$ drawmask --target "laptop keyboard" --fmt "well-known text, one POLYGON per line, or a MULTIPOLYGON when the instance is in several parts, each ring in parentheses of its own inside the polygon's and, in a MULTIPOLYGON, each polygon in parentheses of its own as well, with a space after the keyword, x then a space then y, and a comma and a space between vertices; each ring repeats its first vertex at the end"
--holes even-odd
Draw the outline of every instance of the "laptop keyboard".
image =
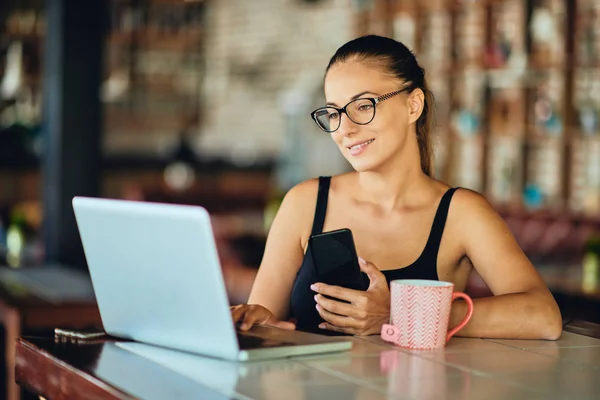
POLYGON ((256 336, 237 332, 237 338, 239 343, 240 349, 244 350, 257 349, 279 347, 291 346, 295 343, 289 342, 281 341, 270 339, 261 338, 256 336))

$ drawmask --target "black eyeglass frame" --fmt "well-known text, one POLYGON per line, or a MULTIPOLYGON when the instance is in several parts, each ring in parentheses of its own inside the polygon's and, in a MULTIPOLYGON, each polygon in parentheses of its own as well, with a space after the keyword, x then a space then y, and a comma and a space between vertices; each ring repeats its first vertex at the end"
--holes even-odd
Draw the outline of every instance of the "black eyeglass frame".
POLYGON ((360 125, 366 125, 370 123, 374 120, 376 113, 376 105, 388 99, 411 89, 411 85, 402 89, 397 90, 374 98, 358 98, 351 101, 341 108, 330 106, 321 107, 310 113, 311 117, 315 122, 320 129, 328 133, 332 133, 338 130, 341 125, 341 113, 345 114, 353 123, 360 125), (372 118, 368 122, 362 123, 353 120, 347 112, 347 107, 351 104, 357 101, 363 101, 368 99, 372 104, 374 108, 372 118), (339 113, 340 117, 338 121, 338 126, 333 130, 328 130, 324 129, 318 121, 316 115, 319 111, 327 109, 335 109, 339 113))

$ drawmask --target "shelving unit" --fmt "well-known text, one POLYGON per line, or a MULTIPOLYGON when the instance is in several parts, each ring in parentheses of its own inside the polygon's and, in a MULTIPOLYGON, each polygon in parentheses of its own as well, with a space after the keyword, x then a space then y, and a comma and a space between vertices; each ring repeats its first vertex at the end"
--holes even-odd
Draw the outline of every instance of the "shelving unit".
POLYGON ((379 6, 357 9, 357 32, 387 34, 401 41, 414 51, 427 73, 430 86, 436 97, 438 123, 437 140, 439 147, 436 169, 437 176, 453 185, 470 188, 483 193, 495 204, 504 210, 539 211, 592 218, 600 214, 600 66, 600 3, 592 0, 475 0, 471 1, 449 0, 385 0, 369 2, 379 6))
MULTIPOLYGON (((193 144, 185 141, 197 132, 203 118, 200 90, 203 77, 204 8, 209 1, 108 0, 110 25, 104 41, 105 64, 102 77, 97 72, 103 29, 100 22, 86 25, 93 18, 108 10, 98 3, 86 12, 81 2, 58 2, 51 8, 42 0, 10 0, 8 6, 2 3, 0 11, 9 10, 0 16, 0 82, 8 75, 17 76, 15 97, 6 99, 0 97, 0 113, 20 107, 17 120, 0 119, 0 241, 0 264, 4 263, 6 229, 23 219, 27 228, 26 247, 44 248, 52 257, 69 253, 60 245, 77 240, 75 227, 61 228, 72 223, 71 196, 86 190, 87 195, 203 205, 212 212, 228 213, 262 210, 266 204, 273 164, 271 160, 258 160, 252 165, 236 165, 231 161, 205 154, 193 157, 193 144), (42 125, 42 81, 45 77, 54 83, 53 97, 61 111, 46 116, 42 125), (65 31, 45 30, 45 12, 55 22, 68 14, 70 23, 65 31), (60 79, 49 78, 44 63, 44 54, 52 70, 77 72, 70 79, 67 73, 54 74, 60 79), (16 69, 5 61, 7 46, 17 48, 16 69), (53 139, 50 154, 42 148, 41 128, 43 124, 47 135, 53 139), (189 185, 174 185, 183 167, 187 168, 189 185), (102 100, 101 119, 94 90, 99 81, 102 100), (77 41, 77 33, 92 33, 91 41, 77 41), (83 75, 74 70, 80 61, 87 65, 83 75), (88 51, 77 52, 82 42, 86 42, 88 51), (46 46, 60 49, 62 44, 67 52, 47 50, 46 46), (38 216, 43 213, 46 228, 42 229, 38 216), (68 167, 73 158, 82 169, 68 167), (55 240, 43 231, 56 230, 55 240), (95 141, 103 140, 101 154, 95 141), (51 183, 42 186, 42 175, 51 183), (21 219, 20 210, 26 210, 27 215, 21 219), (4 73, 11 68, 19 73, 4 73), (69 121, 65 126, 59 115, 69 121), (20 103, 33 103, 27 108, 20 103), (88 139, 80 140, 80 134, 88 139)), ((40 262, 39 258, 22 258, 22 265, 40 262)))
POLYGON ((1 7, 0 19, 0 206, 15 201, 30 201, 39 198, 38 172, 39 129, 41 121, 41 77, 43 65, 43 43, 46 24, 43 11, 44 0, 34 0, 23 2, 7 0, 1 7))
POLYGON ((571 97, 569 106, 573 108, 573 126, 571 138, 569 145, 571 153, 570 166, 571 179, 568 186, 569 193, 568 202, 571 210, 588 214, 600 209, 600 74, 600 5, 597 1, 579 0, 574 11, 574 42, 573 46, 574 58, 574 68, 572 76, 573 93, 571 97))
POLYGON ((261 209, 268 189, 270 171, 273 166, 271 160, 264 160, 252 166, 236 166, 221 159, 213 159, 207 154, 194 155, 194 144, 190 138, 196 135, 203 120, 201 98, 201 91, 204 69, 205 10, 207 6, 205 1, 161 0, 111 0, 110 5, 110 28, 106 43, 105 81, 102 89, 105 118, 104 136, 105 162, 103 192, 108 197, 121 197, 137 192, 148 200, 194 203, 223 208, 237 201, 239 208, 245 200, 249 206, 261 209), (184 191, 171 188, 165 181, 167 168, 183 161, 195 178, 184 191), (238 176, 260 189, 260 193, 251 190, 231 196, 221 183, 238 176), (177 151, 185 147, 183 160, 178 159, 177 151))
MULTIPOLYGON (((373 0, 348 2, 355 12, 354 28, 357 35, 370 32, 396 37, 413 49, 426 69, 430 86, 436 97, 438 125, 436 129, 436 176, 454 185, 482 191, 499 209, 541 211, 591 218, 600 214, 600 29, 600 5, 594 0, 373 0)), ((105 81, 103 87, 105 125, 104 146, 107 159, 131 160, 126 165, 135 165, 136 153, 156 165, 168 164, 172 153, 158 149, 176 149, 179 141, 203 123, 200 89, 203 77, 204 8, 208 2, 175 0, 111 0, 110 29, 106 42, 105 81)), ((8 18, 2 31, 37 48, 36 56, 42 68, 42 47, 45 25, 40 1, 40 9, 32 14, 28 10, 8 18)), ((29 172, 37 168, 36 159, 14 163, 0 162, 0 167, 29 172)), ((39 75, 28 73, 32 87, 39 87, 39 75)), ((104 175, 109 176, 120 168, 111 165, 104 175)), ((156 178, 161 180, 162 168, 155 167, 156 178)))
POLYGON ((105 81, 102 90, 105 112, 105 126, 104 147, 109 154, 130 153, 140 149, 146 152, 154 152, 163 145, 176 143, 182 133, 196 131, 200 122, 200 92, 203 69, 203 44, 205 3, 194 2, 155 0, 111 0, 110 5, 110 27, 106 45, 105 81))

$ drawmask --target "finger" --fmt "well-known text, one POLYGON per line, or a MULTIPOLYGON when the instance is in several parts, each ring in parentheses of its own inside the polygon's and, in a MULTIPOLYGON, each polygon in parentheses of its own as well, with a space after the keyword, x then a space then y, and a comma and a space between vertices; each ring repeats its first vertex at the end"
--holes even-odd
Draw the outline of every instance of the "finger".
POLYGON ((250 311, 251 311, 249 306, 244 304, 245 305, 240 305, 236 306, 232 312, 232 316, 234 323, 240 323, 242 319, 243 320, 245 315, 250 311))
POLYGON ((237 323, 244 314, 247 309, 246 307, 240 306, 235 306, 237 307, 233 307, 231 312, 233 321, 235 323, 237 323))
POLYGON ((246 313, 243 320, 241 325, 240 326, 240 330, 245 331, 249 330, 256 322, 257 321, 257 317, 253 315, 251 314, 253 313, 246 313))
POLYGON ((351 304, 346 303, 327 298, 322 295, 318 294, 315 297, 315 301, 325 310, 338 315, 356 318, 360 318, 360 311, 356 307, 351 304))
POLYGON ((354 328, 344 328, 340 327, 327 323, 321 323, 319 326, 320 329, 328 330, 338 332, 349 334, 355 334, 355 331, 356 332, 354 328))
POLYGON ((361 269, 369 278, 370 282, 369 287, 380 284, 383 282, 387 285, 387 280, 386 282, 385 276, 374 264, 367 261, 359 257, 359 265, 361 269))
POLYGON ((356 322, 354 319, 344 316, 337 315, 330 312, 317 305, 316 308, 320 315, 325 321, 342 328, 356 327, 356 322))
POLYGON ((293 322, 285 321, 281 321, 273 319, 269 319, 265 324, 266 325, 275 327, 288 330, 295 330, 296 328, 295 324, 293 322))
POLYGON ((356 290, 344 288, 342 287, 329 285, 322 283, 316 283, 311 285, 311 289, 316 292, 320 294, 327 295, 338 299, 347 301, 351 303, 355 302, 358 298, 364 294, 364 292, 356 290))

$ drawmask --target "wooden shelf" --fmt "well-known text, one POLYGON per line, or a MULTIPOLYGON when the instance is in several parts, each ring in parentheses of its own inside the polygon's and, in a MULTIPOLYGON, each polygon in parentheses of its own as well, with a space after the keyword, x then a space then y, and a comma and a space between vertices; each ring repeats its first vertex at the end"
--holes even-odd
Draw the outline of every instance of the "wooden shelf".
MULTIPOLYGON (((113 171, 152 170, 162 170, 172 161, 166 158, 161 158, 153 156, 137 155, 109 155, 104 158, 103 165, 104 170, 109 172, 113 171)), ((274 168, 275 160, 266 159, 258 162, 251 166, 242 168, 235 165, 222 159, 202 160, 201 154, 194 166, 198 172, 214 172, 237 171, 270 171, 274 168)))
POLYGON ((108 38, 108 43, 112 45, 121 46, 129 46, 134 45, 140 48, 140 50, 148 50, 165 51, 180 52, 194 50, 199 51, 203 38, 202 32, 186 33, 166 33, 147 29, 127 32, 122 31, 111 33, 108 38))
POLYGON ((34 41, 43 41, 45 37, 45 35, 36 33, 22 33, 4 32, 0 34, 0 35, 8 38, 13 40, 34 41))
MULTIPOLYGON (((176 5, 180 5, 182 6, 196 4, 201 4, 208 0, 144 0, 147 2, 145 3, 153 4, 176 5)), ((133 0, 113 0, 121 4, 131 4, 133 0)))
POLYGON ((583 213, 560 209, 543 208, 535 209, 527 209, 524 205, 515 203, 513 204, 497 204, 492 204, 493 208, 502 216, 523 219, 558 219, 571 221, 573 223, 587 223, 600 226, 600 216, 591 216, 583 213))
POLYGON ((7 161, 0 158, 0 171, 23 172, 28 172, 35 171, 39 169, 40 163, 37 158, 32 157, 30 158, 20 159, 17 161, 7 161))
MULTIPOLYGON (((163 170, 172 161, 167 158, 162 158, 154 156, 139 154, 121 154, 119 155, 109 155, 104 157, 103 162, 103 172, 108 172, 153 170, 163 170)), ((240 167, 222 159, 214 159, 203 161, 201 155, 194 164, 196 171, 210 173, 232 171, 260 171, 269 172, 274 168, 276 161, 271 159, 265 159, 247 167, 240 167)), ((41 164, 39 159, 33 158, 14 162, 7 162, 0 159, 0 172, 4 171, 15 172, 25 172, 40 171, 41 164)))
POLYGON ((190 108, 180 106, 179 111, 175 108, 167 107, 161 109, 154 107, 136 111, 118 110, 106 110, 105 113, 104 131, 103 136, 110 137, 115 134, 124 135, 122 134, 135 136, 140 134, 147 135, 161 134, 176 135, 188 125, 186 123, 193 110, 190 108))

